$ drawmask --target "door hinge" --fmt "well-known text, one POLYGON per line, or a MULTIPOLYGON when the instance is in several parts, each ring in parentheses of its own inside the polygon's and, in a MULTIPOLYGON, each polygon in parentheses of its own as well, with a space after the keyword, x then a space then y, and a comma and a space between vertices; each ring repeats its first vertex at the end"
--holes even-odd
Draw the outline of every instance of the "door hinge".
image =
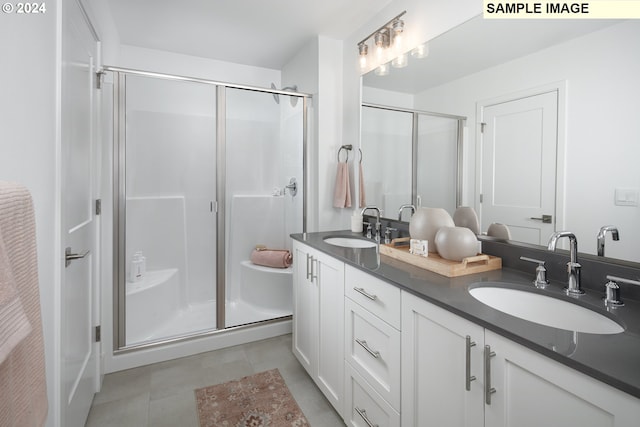
POLYGON ((98 89, 102 89, 103 81, 104 77, 106 74, 106 72, 104 71, 97 71, 96 74, 96 88, 98 89))
POLYGON ((95 342, 101 342, 101 326, 99 325, 97 326, 95 326, 95 342))
POLYGON ((96 199, 95 204, 95 214, 97 215, 101 215, 101 199, 96 199))
POLYGON ((479 202, 482 203, 483 203, 483 194, 480 194, 479 197, 479 202))
POLYGON ((484 122, 482 122, 481 121, 480 126, 481 133, 484 133, 486 125, 488 124, 484 122))

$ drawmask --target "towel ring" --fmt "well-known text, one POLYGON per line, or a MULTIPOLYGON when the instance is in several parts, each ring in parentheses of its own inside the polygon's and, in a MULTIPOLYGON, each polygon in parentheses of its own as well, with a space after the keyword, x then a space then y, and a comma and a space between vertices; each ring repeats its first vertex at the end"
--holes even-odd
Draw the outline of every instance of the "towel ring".
POLYGON ((345 163, 347 163, 349 159, 349 151, 352 150, 352 145, 342 145, 338 151, 337 158, 339 164, 340 162, 340 154, 342 150, 346 150, 347 152, 347 156, 345 160, 345 163))
POLYGON ((359 149, 360 159, 359 163, 361 164, 363 159, 362 149, 360 147, 359 149))

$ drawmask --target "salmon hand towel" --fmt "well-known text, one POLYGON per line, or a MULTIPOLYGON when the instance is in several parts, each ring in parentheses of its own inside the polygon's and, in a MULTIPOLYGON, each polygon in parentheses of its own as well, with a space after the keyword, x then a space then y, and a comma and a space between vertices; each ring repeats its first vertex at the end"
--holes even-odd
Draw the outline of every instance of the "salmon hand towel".
POLYGON ((360 162, 359 165, 359 194, 360 208, 364 208, 366 205, 366 198, 364 180, 363 175, 363 171, 362 162, 360 162))
POLYGON ((334 194, 334 201, 333 206, 339 208, 351 207, 351 198, 349 176, 349 170, 347 162, 338 162, 337 173, 334 194))
POLYGON ((32 329, 22 306, 16 287, 15 281, 9 265, 9 260, 2 240, 0 237, 0 365, 4 362, 15 347, 30 333, 32 329))
POLYGON ((19 184, 0 181, 0 281, 2 281, 2 304, 14 305, 16 294, 28 323, 18 313, 16 326, 24 333, 24 325, 30 325, 31 331, 7 348, 13 347, 0 364, 0 426, 44 426, 47 417, 48 407, 45 370, 44 353, 36 246, 35 218, 31 196, 28 190, 19 184))
POLYGON ((288 268, 292 263, 292 255, 290 251, 285 249, 269 249, 259 244, 252 252, 250 259, 252 263, 262 266, 274 268, 288 268))

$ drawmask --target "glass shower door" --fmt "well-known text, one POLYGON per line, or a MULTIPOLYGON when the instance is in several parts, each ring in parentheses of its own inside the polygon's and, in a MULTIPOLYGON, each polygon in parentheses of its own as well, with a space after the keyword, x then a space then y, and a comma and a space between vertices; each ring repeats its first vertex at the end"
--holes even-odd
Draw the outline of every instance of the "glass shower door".
POLYGON ((161 340, 216 328, 216 215, 215 211, 216 189, 216 87, 212 85, 133 75, 120 75, 124 82, 125 126, 124 137, 120 137, 120 152, 124 152, 124 199, 125 221, 123 237, 124 253, 120 262, 125 264, 126 346, 161 340))
POLYGON ((419 206, 444 208, 452 215, 457 207, 458 199, 457 191, 458 185, 458 153, 460 126, 460 120, 456 118, 446 117, 424 114, 418 114, 417 125, 417 157, 416 186, 417 202, 419 206))
POLYGON ((304 101, 301 97, 232 88, 227 88, 225 92, 226 101, 225 140, 225 220, 226 240, 225 283, 226 305, 225 326, 229 327, 292 315, 292 269, 272 260, 252 262, 251 255, 257 244, 273 250, 291 250, 291 240, 288 235, 303 231, 303 199, 304 101))
MULTIPOLYGON (((361 143, 363 154, 363 174, 366 198, 366 204, 376 206, 380 208, 384 217, 395 218, 398 214, 398 210, 402 205, 412 203, 412 159, 413 117, 412 113, 381 108, 362 106, 362 138, 361 143)), ((409 211, 404 211, 404 215, 409 215, 409 211)), ((408 220, 408 216, 403 219, 408 220)))

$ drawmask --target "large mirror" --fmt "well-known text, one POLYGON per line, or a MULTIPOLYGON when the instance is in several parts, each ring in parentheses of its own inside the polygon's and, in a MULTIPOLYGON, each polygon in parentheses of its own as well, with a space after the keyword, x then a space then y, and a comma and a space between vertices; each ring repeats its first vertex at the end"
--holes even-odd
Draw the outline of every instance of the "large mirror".
MULTIPOLYGON (((636 163, 640 158, 640 20, 485 20, 479 16, 428 42, 429 55, 422 59, 412 59, 407 67, 390 71, 389 75, 379 76, 372 72, 363 77, 363 103, 466 117, 462 147, 450 168, 460 165, 460 205, 472 206, 478 213, 483 231, 493 222, 509 224, 513 240, 545 245, 554 230, 571 230, 578 238, 580 252, 596 254, 596 236, 602 226, 613 225, 619 230, 619 240, 613 242, 611 232, 604 237, 606 257, 639 262, 640 256, 640 211, 639 207, 640 169, 636 163)), ((405 163, 391 162, 384 150, 367 148, 365 138, 362 143, 364 159, 387 173, 405 171, 405 163)), ((418 161, 413 175, 421 173, 422 163, 418 161)), ((398 192, 409 193, 412 189, 402 188, 398 192)), ((363 119, 363 135, 368 131, 363 119)), ((396 216, 390 208, 389 217, 396 216)))

